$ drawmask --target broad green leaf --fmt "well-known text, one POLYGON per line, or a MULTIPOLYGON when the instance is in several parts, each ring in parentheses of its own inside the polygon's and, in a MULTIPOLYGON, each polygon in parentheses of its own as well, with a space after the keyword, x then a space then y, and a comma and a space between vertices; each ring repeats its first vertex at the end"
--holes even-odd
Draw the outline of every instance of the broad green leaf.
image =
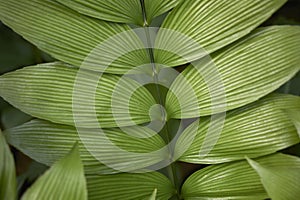
POLYGON ((185 130, 178 140, 176 146, 176 155, 182 155, 178 160, 191 163, 199 163, 212 164, 232 161, 244 159, 245 156, 252 158, 270 154, 280 150, 284 149, 300 142, 297 131, 292 122, 287 116, 283 109, 287 109, 300 111, 300 97, 296 96, 280 94, 273 94, 250 105, 228 112, 220 134, 214 131, 214 126, 217 121, 210 121, 210 118, 201 118, 200 122, 196 121, 185 130), (191 145, 186 152, 182 152, 194 131, 197 132, 195 137, 191 145))
POLYGON ((266 162, 260 162, 260 160, 256 161, 249 159, 248 160, 249 163, 253 168, 259 175, 264 186, 268 194, 272 200, 283 200, 287 199, 292 200, 297 200, 300 195, 300 189, 299 191, 300 185, 300 158, 282 154, 278 154, 274 156, 266 162))
MULTIPOLYGON (((100 0, 57 0, 67 6, 83 14, 94 17, 99 19, 111 21, 116 22, 127 23, 131 23, 143 26, 145 22, 144 21, 144 17, 141 0, 124 0, 120 1, 100 0)), ((162 14, 167 11, 176 6, 179 0, 143 0, 145 9, 146 17, 145 15, 147 24, 150 24, 153 18, 162 14)))
POLYGON ((161 149, 166 145, 159 135, 154 135, 153 131, 147 128, 141 129, 133 127, 127 127, 122 130, 118 129, 103 129, 104 134, 100 134, 99 129, 77 129, 73 127, 56 124, 41 120, 34 120, 25 124, 5 131, 5 135, 9 143, 33 159, 39 162, 47 165, 51 165, 57 160, 64 156, 76 141, 78 141, 81 158, 87 173, 108 173, 116 171, 107 168, 110 167, 115 167, 116 170, 135 170, 155 164, 165 159, 166 156, 161 149), (149 138, 141 138, 135 137, 141 133, 149 138), (109 167, 102 165, 99 160, 105 162, 109 167))
POLYGON ((166 51, 156 51, 156 62, 170 66, 176 66, 184 64, 200 58, 202 55, 198 53, 200 49, 207 51, 209 53, 213 52, 233 42, 249 33, 267 19, 287 1, 285 0, 253 0, 250 2, 247 0, 233 0, 229 1, 225 0, 191 0, 187 1, 182 1, 168 16, 162 26, 162 28, 176 31, 172 32, 161 30, 157 43, 157 48, 165 50, 166 51), (184 36, 179 38, 175 32, 179 32, 184 36), (196 45, 191 45, 189 40, 193 40, 196 45), (180 52, 175 50, 180 47, 180 52))
POLYGON ((0 129, 0 192, 0 199, 11 200, 15 200, 17 195, 16 188, 16 177, 15 166, 13 156, 11 152, 1 131, 0 129))
POLYGON ((24 68, 4 75, 0 77, 0 95, 11 104, 26 113, 39 118, 49 120, 53 122, 82 127, 94 128, 99 126, 99 122, 102 127, 111 127, 130 126, 143 123, 150 121, 149 110, 156 103, 152 96, 146 89, 136 82, 130 79, 125 77, 121 79, 118 75, 103 75, 85 70, 79 70, 71 66, 61 63, 57 63, 43 64, 24 68))
POLYGON ((125 173, 121 174, 109 175, 92 175, 87 177, 88 188, 89 194, 89 200, 96 200, 101 199, 110 200, 120 199, 124 200, 139 199, 147 199, 153 192, 153 190, 157 189, 157 194, 156 199, 160 200, 164 200, 168 199, 175 194, 175 189, 167 177, 157 172, 149 172, 151 173, 135 174, 125 173))
POLYGON ((29 188, 23 196, 21 200, 46 200, 53 199, 76 200, 83 200, 87 199, 87 188, 82 162, 81 164, 80 156, 77 145, 75 145, 70 153, 65 157, 57 162, 29 188))
POLYGON ((285 110, 285 111, 291 120, 294 124, 297 130, 299 137, 300 139, 300 110, 285 110))
MULTIPOLYGON (((247 161, 240 161, 238 162, 234 162, 209 166, 196 172, 189 177, 185 182, 182 187, 181 195, 185 200, 198 199, 206 200, 225 199, 265 199, 269 197, 265 190, 263 186, 257 173, 252 168, 247 161)), ((275 154, 276 155, 272 155, 256 159, 254 160, 260 163, 268 163, 273 160, 279 155, 275 154)))
POLYGON ((145 63, 149 60, 145 50, 136 51, 126 55, 120 54, 128 49, 142 46, 141 42, 133 31, 127 25, 107 22, 87 17, 55 1, 49 0, 0 0, 0 20, 26 39, 44 51, 48 53, 57 59, 76 66, 81 66, 88 69, 99 71, 103 71, 105 66, 112 65, 105 72, 122 74, 130 69, 145 63), (101 44, 108 39, 126 30, 126 40, 113 41, 110 48, 100 48, 101 44), (116 61, 112 63, 108 61, 116 61))
POLYGON ((246 37, 231 45, 211 55, 211 58, 207 57, 188 67, 183 71, 182 75, 177 78, 171 87, 172 93, 170 91, 167 97, 167 107, 170 117, 175 118, 189 118, 208 115, 227 111, 247 104, 255 101, 278 88, 283 84, 294 76, 300 70, 300 59, 299 55, 300 47, 300 26, 272 26, 274 27, 259 28, 246 37), (186 86, 193 88, 192 93, 186 86), (185 102, 181 105, 177 102, 185 102), (196 98, 191 98, 193 94, 196 98))

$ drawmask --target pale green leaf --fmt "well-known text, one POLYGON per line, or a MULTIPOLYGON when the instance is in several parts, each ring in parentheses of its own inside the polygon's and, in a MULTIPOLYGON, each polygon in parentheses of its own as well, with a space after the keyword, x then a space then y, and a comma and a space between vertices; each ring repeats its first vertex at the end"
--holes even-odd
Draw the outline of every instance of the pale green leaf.
POLYGON ((149 60, 148 56, 145 50, 140 50, 126 54, 126 49, 141 47, 143 45, 136 35, 127 25, 123 24, 111 23, 87 17, 55 1, 49 0, 0 0, 0 20, 26 39, 55 58, 70 64, 98 71, 103 71, 105 66, 112 65, 105 72, 122 74, 130 69, 145 63, 149 60), (113 40, 108 48, 101 48, 102 43, 108 39, 126 30, 126 39, 120 40, 113 40))
POLYGON ((164 150, 158 151, 166 145, 160 136, 155 134, 152 130, 146 128, 140 129, 133 127, 128 127, 122 130, 117 128, 113 129, 103 129, 105 134, 100 134, 99 129, 77 129, 73 127, 56 124, 41 120, 34 120, 25 124, 5 131, 5 135, 9 143, 30 157, 39 162, 48 165, 63 157, 77 140, 78 141, 81 158, 87 173, 107 173, 119 170, 126 170, 131 171, 152 165, 165 159, 164 150), (137 138, 138 134, 142 134, 149 138, 137 138), (108 166, 105 166, 99 162, 104 161, 108 166), (108 169, 108 167, 115 167, 114 169, 108 169))
POLYGON ((118 75, 104 75, 84 70, 80 70, 62 63, 51 63, 28 67, 4 75, 0 77, 0 95, 11 104, 26 113, 39 118, 49 120, 53 122, 82 127, 94 128, 99 126, 99 122, 102 127, 111 127, 130 126, 143 123, 150 121, 149 111, 152 105, 156 104, 152 96, 146 89, 136 82, 130 79, 125 77, 121 79, 118 75))
POLYGON ((175 66, 184 64, 199 58, 203 56, 199 50, 204 50, 210 53, 219 49, 233 42, 249 33, 267 19, 287 1, 285 0, 253 0, 250 2, 247 0, 218 0, 190 0, 188 1, 182 1, 168 16, 162 26, 162 28, 175 31, 173 32, 162 30, 160 31, 157 43, 157 48, 165 50, 166 51, 156 51, 156 62, 171 66, 175 66), (184 37, 178 38, 178 34, 175 33, 181 33, 184 37), (191 45, 192 40, 197 45, 191 45), (175 50, 180 47, 180 52, 175 50))
POLYGON ((300 193, 300 189, 299 191, 300 185, 300 158, 282 154, 277 155, 272 157, 266 162, 260 162, 260 160, 255 161, 248 158, 249 163, 253 168, 258 173, 265 188, 272 200, 284 200, 288 199, 291 200, 295 200, 299 199, 300 193))
POLYGON ((167 177, 157 172, 149 172, 151 173, 135 174, 125 173, 121 174, 109 175, 92 175, 87 177, 88 188, 89 194, 89 200, 96 200, 100 199, 111 200, 120 199, 124 200, 139 199, 147 199, 153 192, 153 190, 157 189, 156 199, 160 200, 164 200, 168 199, 175 194, 175 189, 167 177))
POLYGON ((300 139, 300 110, 285 110, 285 111, 294 124, 297 130, 299 137, 300 139))
MULTIPOLYGON (((125 23, 131 23, 143 26, 144 24, 144 16, 141 1, 139 0, 124 0, 120 1, 102 0, 57 0, 67 6, 83 14, 94 17, 100 19, 109 21, 125 23)), ((150 24, 153 18, 162 14, 166 12, 175 6, 176 6, 179 0, 144 0, 144 4, 146 16, 146 20, 147 24, 150 24)))
POLYGON ((22 197, 22 200, 47 200, 51 199, 72 200, 87 200, 87 190, 86 179, 85 181, 83 166, 81 162, 77 144, 75 145, 72 150, 67 156, 62 159, 58 161, 35 182, 26 192, 22 197))
MULTIPOLYGON (((265 190, 263 186, 257 173, 252 168, 247 161, 240 161, 238 162, 234 162, 209 166, 196 172, 189 177, 188 178, 183 185, 181 195, 185 200, 192 200, 197 199, 206 200, 241 199, 247 199, 251 200, 264 199, 268 198, 268 195, 265 190)), ((277 157, 277 154, 268 156, 256 159, 257 162, 262 163, 267 163, 271 160, 277 157)))
POLYGON ((171 118, 189 118, 208 115, 227 111, 247 104, 255 101, 278 88, 296 74, 300 68, 300 59, 299 55, 300 47, 300 26, 274 26, 272 27, 261 28, 256 30, 246 37, 231 45, 211 55, 211 57, 206 57, 195 64, 188 67, 183 71, 182 75, 177 78, 171 87, 172 93, 170 91, 167 97, 167 109, 171 118), (190 91, 187 86, 193 87, 193 91, 190 91))
POLYGON ((201 163, 212 164, 240 160, 247 156, 252 158, 270 154, 280 150, 284 149, 300 142, 297 131, 292 122, 286 115, 283 109, 300 110, 300 97, 296 96, 280 94, 273 94, 250 105, 228 112, 223 126, 220 133, 216 132, 214 126, 217 121, 210 121, 210 118, 201 118, 200 122, 196 121, 185 130, 178 140, 176 146, 176 154, 181 156, 179 160, 192 163, 201 163), (182 152, 190 138, 196 131, 196 136, 186 152, 182 152))
POLYGON ((148 200, 156 200, 157 192, 157 190, 156 187, 152 194, 148 200))
POLYGON ((16 176, 14 160, 13 156, 8 145, 7 144, 5 139, 0 129, 0 192, 0 199, 7 200, 15 200, 17 195, 16 186, 16 176))

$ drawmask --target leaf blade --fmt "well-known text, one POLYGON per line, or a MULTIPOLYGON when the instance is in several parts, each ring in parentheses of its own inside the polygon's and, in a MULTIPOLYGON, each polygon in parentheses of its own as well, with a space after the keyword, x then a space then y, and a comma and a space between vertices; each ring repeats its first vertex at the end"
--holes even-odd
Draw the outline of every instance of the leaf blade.
POLYGON ((144 199, 148 198, 155 188, 157 189, 157 199, 169 199, 173 195, 175 191, 174 187, 167 178, 163 175, 157 172, 148 172, 150 173, 136 174, 128 174, 130 173, 112 175, 102 176, 91 176, 87 177, 88 183, 89 195, 89 199, 93 200, 94 199, 124 199, 124 200, 131 199, 144 199))
POLYGON ((26 113, 36 117, 58 123, 80 127, 93 128, 98 128, 100 124, 102 128, 114 127, 131 126, 138 124, 145 123, 150 121, 150 117, 148 113, 152 105, 156 104, 152 96, 144 87, 140 87, 138 83, 130 79, 124 79, 115 75, 104 75, 84 70, 79 70, 74 67, 62 63, 57 62, 28 67, 17 71, 6 74, 0 77, 0 95, 14 106, 26 113))
POLYGON ((149 59, 145 50, 141 49, 126 56, 120 56, 124 54, 117 54, 117 58, 115 50, 119 53, 124 51, 123 47, 130 48, 141 47, 142 43, 132 30, 126 25, 107 22, 90 18, 80 14, 55 1, 31 0, 25 0, 21 1, 11 0, 6 1, 0 0, 0 18, 4 23, 10 27, 16 32, 35 45, 55 58, 78 67, 80 66, 90 70, 101 71, 110 64, 105 72, 117 74, 123 74, 136 66, 146 63, 149 59), (112 48, 104 49, 100 46, 110 38, 123 32, 126 36, 126 40, 122 41, 113 41, 118 44, 118 48, 112 48), (112 63, 108 62, 107 59, 116 62, 112 63))
POLYGON ((74 199, 83 200, 87 199, 86 181, 84 176, 84 172, 79 153, 77 145, 76 144, 67 156, 62 159, 58 161, 35 182, 26 192, 22 197, 22 200, 31 199, 29 200, 40 199, 74 199))
POLYGON ((249 159, 247 159, 252 168, 258 173, 264 186, 270 197, 275 200, 286 199, 295 199, 295 200, 299 197, 300 193, 299 189, 300 185, 300 178, 299 174, 300 166, 300 159, 297 157, 282 154, 278 154, 272 159, 270 159, 268 163, 262 163, 249 159))
POLYGON ((62 158, 68 151, 74 143, 78 141, 81 158, 87 174, 98 173, 116 173, 120 170, 136 170, 153 165, 165 159, 162 151, 158 151, 166 145, 159 135, 153 135, 152 131, 148 129, 143 129, 143 135, 152 135, 152 137, 146 138, 135 138, 134 134, 140 133, 141 129, 127 128, 127 131, 134 135, 128 135, 120 129, 104 129, 105 136, 99 134, 99 130, 95 129, 82 129, 80 133, 74 127, 56 124, 41 120, 32 120, 32 121, 11 129, 5 130, 5 135, 9 143, 33 159, 39 162, 47 165, 51 165, 57 160, 62 158), (107 162, 101 164, 100 160, 107 162), (109 168, 112 166, 117 166, 113 169, 109 168), (114 146, 107 142, 108 139, 114 146), (120 147, 116 151, 115 147, 120 147), (105 164, 111 164, 106 167, 105 164), (119 166, 124 166, 121 169, 119 166))
POLYGON ((17 188, 15 166, 13 156, 5 139, 0 129, 0 155, 1 153, 0 160, 1 158, 0 167, 0 187, 1 191, 0 195, 0 199, 14 200, 17 196, 17 192, 16 190, 17 188))
POLYGON ((215 125, 210 123, 210 117, 195 123, 188 127, 178 140, 176 150, 178 155, 183 155, 178 159, 185 162, 204 164, 213 164, 238 160, 242 160, 246 156, 253 158, 273 153, 298 143, 300 142, 297 131, 292 122, 286 115, 283 109, 300 110, 300 104, 299 97, 290 95, 277 94, 273 94, 250 105, 228 112, 226 117, 225 122, 220 134, 209 131, 210 126, 215 125), (191 145, 186 152, 182 152, 191 134, 191 131, 196 131, 197 133, 191 145), (214 144, 210 141, 218 141, 214 144), (201 153, 206 151, 206 154, 201 153))
MULTIPOLYGON (((104 20, 121 23, 131 23, 143 26, 144 22, 141 4, 139 0, 110 1, 104 0, 89 1, 77 0, 78 1, 70 0, 58 0, 63 4, 81 13, 89 16, 104 20)), ((147 24, 150 24, 153 18, 160 15, 174 7, 178 2, 178 0, 169 0, 165 1, 159 0, 145 0, 146 14, 147 20, 147 24)))
POLYGON ((186 39, 178 40, 177 36, 167 31, 162 30, 157 42, 159 49, 170 50, 175 49, 172 47, 179 46, 182 48, 179 57, 169 52, 156 51, 156 62, 171 66, 178 66, 201 58, 204 55, 199 54, 199 48, 203 49, 209 53, 211 53, 229 44, 246 35, 268 18, 287 1, 283 0, 273 0, 261 1, 257 0, 249 2, 236 0, 228 2, 229 1, 195 0, 191 1, 182 1, 168 16, 162 26, 162 28, 171 30, 182 33, 185 36, 193 40, 199 45, 194 48, 196 49, 191 48, 191 45, 186 46, 185 43, 186 39), (184 56, 183 60, 180 56, 184 56))
POLYGON ((177 78, 171 87, 177 98, 170 92, 167 97, 167 110, 170 112, 171 118, 190 118, 214 114, 231 110, 255 101, 278 88, 284 83, 294 76, 299 71, 300 61, 298 55, 300 44, 300 28, 296 26, 270 26, 272 27, 261 28, 256 30, 246 37, 211 55, 211 58, 207 57, 186 68, 183 72, 183 76, 177 78), (186 88, 186 84, 193 88, 195 99, 186 88), (179 105, 178 100, 186 103, 179 105), (177 109, 181 106, 181 110, 177 109))
MULTIPOLYGON (((269 198, 261 182, 259 177, 255 171, 251 168, 247 161, 240 161, 238 162, 234 162, 209 166, 196 172, 189 177, 184 183, 182 189, 182 194, 183 198, 188 200, 193 199, 249 199, 262 199, 269 198)), ((262 162, 267 162, 270 157, 274 157, 274 155, 269 156, 256 159, 262 162)))

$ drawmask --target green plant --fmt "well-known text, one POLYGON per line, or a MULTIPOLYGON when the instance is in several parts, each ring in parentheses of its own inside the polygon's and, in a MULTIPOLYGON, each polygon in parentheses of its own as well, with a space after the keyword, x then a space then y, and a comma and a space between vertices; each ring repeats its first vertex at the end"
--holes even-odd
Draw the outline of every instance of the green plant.
POLYGON ((92 1, 74 0, 0 0, 0 20, 41 49, 60 61, 28 67, 0 76, 0 95, 15 107, 37 118, 20 126, 5 130, 0 136, 1 148, 0 178, 2 199, 16 198, 14 163, 6 141, 36 161, 52 167, 27 190, 22 199, 200 199, 297 199, 300 195, 300 158, 276 152, 299 143, 300 97, 283 94, 270 94, 294 76, 300 70, 300 26, 276 26, 256 28, 284 4, 285 0, 257 0, 249 1, 233 0, 229 1, 221 0, 130 0, 116 1, 96 0, 92 1), (151 27, 152 21, 164 13, 168 13, 159 28, 151 27), (184 163, 190 163, 199 170, 195 172, 187 168, 184 163))

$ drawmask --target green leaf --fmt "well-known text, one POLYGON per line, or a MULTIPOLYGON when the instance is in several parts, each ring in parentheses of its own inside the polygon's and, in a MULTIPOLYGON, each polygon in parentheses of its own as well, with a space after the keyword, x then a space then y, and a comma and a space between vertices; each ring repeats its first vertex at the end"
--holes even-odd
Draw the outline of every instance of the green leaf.
POLYGON ((157 43, 157 48, 167 50, 165 51, 156 51, 156 62, 171 66, 176 66, 184 64, 200 58, 204 50, 209 53, 213 52, 233 42, 249 33, 267 19, 287 1, 285 0, 256 0, 250 1, 232 0, 229 2, 225 0, 216 1, 214 0, 190 0, 188 1, 182 1, 168 16, 162 26, 162 30, 160 31, 157 43), (178 38, 178 32, 185 36, 178 38), (191 39, 196 45, 191 47, 191 39), (175 50, 180 47, 179 52, 175 50), (163 29, 173 30, 172 32, 163 29))
POLYGON ((300 110, 300 97, 296 96, 280 94, 273 94, 250 105, 228 112, 225 121, 220 133, 216 132, 215 124, 220 123, 217 121, 210 121, 210 118, 201 118, 200 122, 196 121, 185 130, 177 141, 175 154, 182 155, 178 160, 191 163, 199 163, 212 164, 240 160, 247 156, 253 158, 273 153, 291 146, 300 142, 297 131, 292 122, 286 115, 283 109, 300 110), (196 132, 196 136, 186 152, 182 152, 186 147, 194 132, 196 132))
POLYGON ((127 49, 144 46, 136 35, 127 25, 123 24, 111 23, 87 17, 78 13, 55 1, 49 0, 0 0, 0 20, 26 39, 44 51, 48 53, 57 59, 76 66, 98 71, 103 71, 105 66, 112 65, 105 72, 121 74, 135 67, 148 62, 149 59, 145 50, 140 50, 124 55, 127 49), (102 43, 108 39, 126 30, 126 40, 113 40, 109 47, 105 46, 101 48, 102 43))
POLYGON ((13 156, 8 145, 7 144, 1 130, 0 131, 0 192, 0 199, 11 200, 15 200, 17 195, 16 188, 16 177, 15 166, 13 156))
MULTIPOLYGON (((115 22, 127 23, 131 23, 143 26, 144 22, 141 1, 139 0, 125 0, 119 1, 97 0, 57 0, 67 6, 83 14, 100 19, 115 22)), ((153 18, 162 14, 166 12, 175 6, 176 6, 179 0, 145 0, 144 2, 145 10, 146 14, 147 24, 150 24, 153 18)))
POLYGON ((157 190, 157 199, 161 200, 165 200, 170 198, 175 193, 175 189, 167 177, 157 172, 149 172, 151 173, 135 174, 125 173, 121 174, 109 175, 92 175, 87 177, 88 188, 89 194, 89 200, 96 200, 101 199, 110 200, 120 199, 124 200, 139 199, 147 199, 156 188, 157 190))
POLYGON ((172 93, 167 94, 167 103, 166 107, 171 118, 189 118, 208 115, 226 111, 248 104, 255 101, 278 88, 283 84, 294 76, 300 70, 300 57, 298 56, 300 49, 300 26, 272 26, 274 27, 259 28, 246 37, 231 45, 211 55, 211 58, 207 57, 202 59, 193 66, 191 65, 184 70, 181 76, 177 78, 171 87, 172 93), (193 91, 190 91, 187 86, 193 87, 193 91), (180 106, 178 102, 184 102, 180 106), (192 98, 194 94, 195 98, 192 98))
POLYGON ((79 70, 71 66, 61 63, 51 63, 28 67, 4 75, 0 77, 0 95, 11 104, 26 113, 39 118, 49 120, 53 122, 82 127, 94 128, 99 126, 99 122, 103 128, 108 127, 132 126, 150 121, 149 111, 152 105, 156 104, 154 99, 150 93, 142 86, 129 78, 105 74, 100 77, 100 74, 84 70, 79 70))
POLYGON ((157 189, 155 188, 152 194, 148 200, 156 200, 157 193, 157 189))
POLYGON ((29 188, 23 196, 21 200, 42 200, 55 199, 78 200, 83 200, 87 199, 87 194, 86 179, 85 181, 83 166, 81 162, 77 144, 75 145, 69 154, 65 157, 57 162, 29 188))
POLYGON ((294 124, 297 130, 299 137, 300 139, 300 110, 284 110, 287 114, 294 124))
POLYGON ((73 127, 56 124, 41 120, 34 120, 25 124, 5 131, 5 135, 9 143, 30 157, 39 162, 47 165, 51 165, 57 160, 64 156, 76 141, 79 141, 79 149, 86 173, 109 173, 118 170, 128 171, 135 170, 150 166, 165 159, 167 155, 163 148, 165 144, 161 137, 151 130, 146 128, 140 129, 136 127, 127 127, 122 130, 116 128, 112 129, 103 129, 104 133, 102 135, 98 129, 77 129, 73 127), (138 138, 137 136, 141 133, 149 138, 138 138), (105 162, 108 166, 101 164, 99 160, 105 162), (108 169, 108 167, 114 167, 115 170, 108 169))
MULTIPOLYGON (((189 177, 184 183, 182 187, 181 195, 185 200, 198 199, 208 200, 223 199, 264 199, 269 198, 262 184, 258 175, 250 166, 247 161, 241 161, 239 162, 234 162, 209 166, 196 172, 189 177)), ((277 156, 275 154, 270 156, 264 157, 257 159, 258 162, 263 163, 267 163, 271 159, 277 156)))
POLYGON ((297 200, 300 195, 300 172, 299 174, 300 168, 300 158, 292 156, 282 154, 278 154, 272 157, 266 162, 260 162, 260 160, 256 161, 249 159, 248 160, 249 163, 257 173, 258 173, 265 188, 270 197, 274 200, 283 200, 287 199, 292 200, 297 200))

